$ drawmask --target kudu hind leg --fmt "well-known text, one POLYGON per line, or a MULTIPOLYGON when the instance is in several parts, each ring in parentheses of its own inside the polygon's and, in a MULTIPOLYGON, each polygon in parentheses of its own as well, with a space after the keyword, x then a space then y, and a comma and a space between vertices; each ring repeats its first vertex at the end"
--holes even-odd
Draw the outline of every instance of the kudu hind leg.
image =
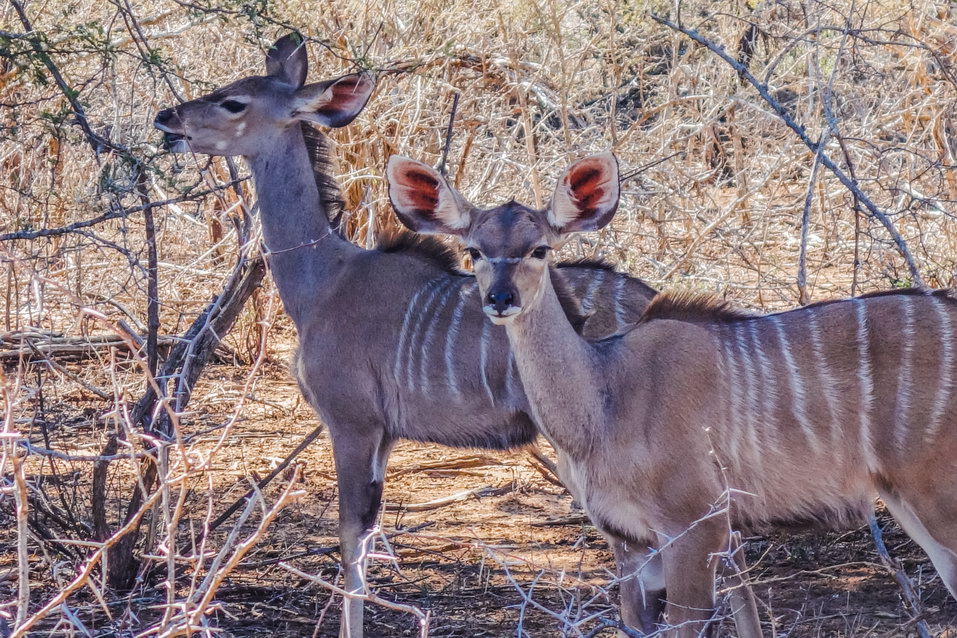
MULTIPOLYGON (((378 431, 338 429, 333 431, 333 447, 339 493, 339 532, 341 561, 344 578, 344 590, 357 595, 365 594, 367 559, 366 554, 370 549, 381 503, 385 469, 393 443, 382 428, 378 431)), ((340 638, 363 638, 364 600, 345 597, 340 625, 340 638)))
MULTIPOLYGON (((951 503, 947 506, 940 506, 935 503, 916 510, 905 497, 886 490, 880 490, 881 497, 888 509, 904 530, 927 554, 952 597, 957 601, 957 520, 945 513, 954 511, 957 504, 951 503), (925 511, 926 515, 919 515, 918 511, 925 511)), ((915 495, 915 501, 933 501, 935 496, 953 501, 957 498, 957 493, 950 490, 938 490, 937 494, 929 498, 927 494, 915 495)))

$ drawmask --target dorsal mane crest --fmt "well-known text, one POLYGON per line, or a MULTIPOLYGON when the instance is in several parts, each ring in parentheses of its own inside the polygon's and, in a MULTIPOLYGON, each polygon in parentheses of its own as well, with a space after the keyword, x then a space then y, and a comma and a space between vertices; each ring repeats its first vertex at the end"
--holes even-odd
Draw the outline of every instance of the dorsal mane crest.
POLYGON ((709 321, 728 322, 741 319, 753 318, 755 315, 747 311, 737 308, 729 302, 712 294, 687 291, 677 291, 673 292, 661 292, 654 297, 642 315, 638 323, 644 323, 657 319, 668 319, 693 322, 702 322, 709 321))
POLYGON ((602 270, 617 273, 614 265, 603 260, 583 258, 573 258, 560 261, 554 265, 558 268, 582 268, 596 270, 602 270))
POLYGON ((435 237, 419 234, 402 229, 396 229, 380 234, 377 238, 377 250, 387 253, 401 253, 410 254, 423 260, 431 262, 444 271, 457 274, 465 274, 461 267, 461 256, 457 250, 435 237))

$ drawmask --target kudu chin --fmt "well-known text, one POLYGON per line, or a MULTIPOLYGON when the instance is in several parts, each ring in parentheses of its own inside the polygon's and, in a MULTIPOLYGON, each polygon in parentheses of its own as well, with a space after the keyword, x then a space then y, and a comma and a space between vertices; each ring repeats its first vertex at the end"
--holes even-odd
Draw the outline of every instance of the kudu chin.
MULTIPOLYGON (((457 203, 440 209, 405 208, 402 218, 420 231, 456 234, 472 253, 481 296, 495 286, 511 284, 524 301, 505 327, 535 419, 565 455, 583 490, 586 509, 599 527, 640 543, 658 543, 663 561, 669 631, 685 638, 713 630, 715 612, 714 574, 718 558, 734 550, 733 535, 739 529, 781 521, 816 518, 837 522, 862 517, 878 494, 907 533, 927 552, 949 592, 957 597, 957 334, 957 302, 952 291, 902 290, 813 305, 793 311, 761 316, 740 312, 714 297, 659 294, 629 331, 594 343, 577 334, 563 313, 543 254, 571 233, 599 229, 611 220, 620 198, 617 162, 610 153, 582 159, 565 170, 547 210, 533 210, 514 203, 482 211, 441 190, 435 200, 457 203)), ((749 631, 760 633, 749 611, 749 631)))
MULTIPOLYGON (((314 122, 334 127, 347 125, 364 107, 375 87, 371 76, 355 74, 307 85, 307 61, 302 39, 293 35, 278 40, 266 57, 266 75, 242 79, 201 98, 160 112, 155 121, 172 151, 243 156, 250 165, 258 196, 265 252, 284 307, 298 329, 299 347, 293 367, 303 393, 330 431, 338 482, 340 543, 345 589, 358 594, 365 592, 366 546, 376 527, 388 457, 395 441, 404 438, 453 446, 503 449, 532 444, 538 433, 505 335, 485 319, 475 278, 457 268, 461 258, 439 242, 405 236, 373 250, 363 250, 343 238, 329 219, 341 200, 332 173, 328 140, 307 125, 314 122)), ((640 281, 595 264, 566 264, 553 274, 577 301, 566 305, 585 335, 610 336, 637 319, 655 292, 640 281)), ((350 638, 363 636, 363 599, 351 596, 344 603, 340 633, 350 638)), ((621 543, 614 546, 621 571, 631 574, 646 557, 638 547, 621 543)))

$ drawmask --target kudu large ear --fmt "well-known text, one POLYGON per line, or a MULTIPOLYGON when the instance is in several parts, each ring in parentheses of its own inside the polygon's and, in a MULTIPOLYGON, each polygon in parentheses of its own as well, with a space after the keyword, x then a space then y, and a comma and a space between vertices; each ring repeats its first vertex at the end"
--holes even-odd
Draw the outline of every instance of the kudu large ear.
POLYGON ((408 228, 419 233, 462 235, 469 225, 469 214, 460 197, 451 187, 440 173, 426 164, 400 156, 392 156, 389 160, 386 171, 389 184, 389 196, 399 220, 408 228))
POLYGON ((550 205, 547 212, 548 221, 556 230, 563 234, 574 232, 591 231, 604 227, 612 218, 618 207, 620 195, 618 161, 610 151, 581 159, 568 167, 558 182, 550 205))
POLYGON ((369 74, 350 74, 334 80, 306 85, 296 92, 293 102, 293 117, 320 123, 332 127, 341 127, 350 123, 364 109, 376 84, 369 74))
POLYGON ((304 39, 298 32, 293 32, 277 40, 267 53, 266 60, 267 75, 278 77, 298 90, 304 83, 307 75, 308 63, 304 39))

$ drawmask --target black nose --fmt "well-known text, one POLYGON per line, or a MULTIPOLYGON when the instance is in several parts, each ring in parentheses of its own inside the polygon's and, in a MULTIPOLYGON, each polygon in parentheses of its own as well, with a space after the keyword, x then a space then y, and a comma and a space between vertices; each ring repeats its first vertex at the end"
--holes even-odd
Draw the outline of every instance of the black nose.
POLYGON ((163 110, 158 113, 155 119, 156 123, 165 124, 171 120, 172 120, 175 114, 173 108, 169 108, 163 110))
POLYGON ((501 312, 513 305, 514 299, 513 292, 505 290, 507 291, 492 291, 488 293, 487 298, 488 304, 493 306, 496 311, 501 312))

